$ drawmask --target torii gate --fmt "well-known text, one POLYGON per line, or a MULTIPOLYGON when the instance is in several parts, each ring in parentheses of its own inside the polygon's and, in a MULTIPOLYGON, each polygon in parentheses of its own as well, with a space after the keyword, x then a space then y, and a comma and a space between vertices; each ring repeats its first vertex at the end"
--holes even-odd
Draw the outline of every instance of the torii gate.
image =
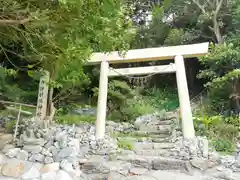
POLYGON ((161 73, 172 73, 176 72, 177 86, 180 105, 180 110, 182 121, 182 129, 184 138, 195 138, 195 132, 193 122, 188 88, 186 75, 184 62, 184 58, 189 58, 202 56, 207 54, 208 52, 209 43, 202 43, 198 44, 186 45, 167 47, 153 48, 129 50, 122 58, 117 51, 111 52, 106 54, 102 53, 94 53, 88 62, 89 65, 97 64, 101 63, 100 76, 99 86, 98 105, 97 109, 96 130, 96 138, 100 139, 104 138, 105 132, 105 124, 107 103, 108 77, 114 76, 125 75, 140 75, 154 73, 158 72, 161 73), (167 65, 161 66, 154 66, 131 68, 126 68, 116 69, 117 73, 109 68, 109 64, 118 63, 122 63, 139 62, 148 61, 167 60, 170 59, 174 59, 174 64, 167 65))

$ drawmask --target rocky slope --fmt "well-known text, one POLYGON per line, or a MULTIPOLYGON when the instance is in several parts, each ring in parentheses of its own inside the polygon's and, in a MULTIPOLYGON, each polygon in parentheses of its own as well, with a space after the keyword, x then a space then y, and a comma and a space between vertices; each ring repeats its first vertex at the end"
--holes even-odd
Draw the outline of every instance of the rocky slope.
POLYGON ((100 141, 94 138, 95 127, 87 124, 79 126, 53 125, 50 129, 46 130, 41 129, 34 119, 27 121, 21 125, 19 133, 19 140, 13 144, 9 144, 5 145, 0 155, 0 180, 87 180, 165 180, 215 180, 219 179, 232 180, 240 180, 240 156, 221 156, 216 152, 209 148, 207 138, 199 137, 189 140, 183 139, 179 130, 176 117, 170 113, 163 115, 159 114, 155 114, 143 116, 138 118, 133 125, 125 123, 121 124, 107 121, 107 133, 104 139, 100 141), (124 142, 127 146, 120 146, 124 142), (127 147, 127 149, 122 149, 118 147, 127 147), (27 127, 28 131, 23 131, 27 127))

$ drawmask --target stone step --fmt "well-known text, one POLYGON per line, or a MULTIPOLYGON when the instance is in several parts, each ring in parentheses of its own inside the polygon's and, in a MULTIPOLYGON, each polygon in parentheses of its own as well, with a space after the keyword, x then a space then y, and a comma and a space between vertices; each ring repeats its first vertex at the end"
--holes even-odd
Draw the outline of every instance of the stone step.
POLYGON ((154 149, 152 150, 139 150, 135 151, 136 156, 137 155, 144 156, 161 156, 163 157, 168 156, 169 152, 167 149, 154 149))
POLYGON ((152 137, 150 138, 152 142, 159 143, 166 143, 171 141, 173 139, 170 137, 165 138, 159 137, 161 138, 156 137, 152 137))
POLYGON ((157 123, 160 125, 170 125, 174 124, 174 121, 172 120, 167 119, 165 120, 161 120, 157 123))
POLYGON ((144 142, 138 142, 134 143, 134 148, 137 150, 147 150, 151 149, 149 150, 154 149, 170 149, 174 147, 175 146, 171 143, 160 143, 144 142))
POLYGON ((166 125, 157 125, 151 126, 145 125, 147 126, 141 126, 139 130, 142 131, 148 132, 151 133, 151 132, 156 133, 156 132, 158 133, 160 132, 162 134, 167 134, 171 133, 173 129, 172 126, 166 125))
POLYGON ((159 157, 155 159, 152 162, 152 169, 155 170, 180 170, 180 172, 192 172, 192 167, 189 161, 187 161, 176 159, 161 157, 159 157))
MULTIPOLYGON (((131 177, 126 178, 125 180, 207 180, 207 178, 201 175, 190 175, 185 173, 181 173, 177 171, 165 171, 158 170, 154 171, 149 171, 149 172, 142 175, 137 178, 131 177)), ((209 178, 208 180, 215 180, 213 178, 209 178)))
POLYGON ((134 166, 132 167, 137 167, 150 169, 157 170, 169 170, 167 171, 173 170, 177 170, 181 172, 188 172, 186 173, 192 172, 192 167, 189 161, 180 160, 178 159, 174 159, 166 157, 152 156, 131 155, 130 155, 126 156, 118 156, 117 159, 120 160, 129 162, 134 166))
POLYGON ((147 136, 153 138, 166 138, 170 137, 172 133, 171 132, 167 133, 163 133, 159 131, 156 130, 155 132, 141 131, 135 131, 134 134, 138 136, 147 136))

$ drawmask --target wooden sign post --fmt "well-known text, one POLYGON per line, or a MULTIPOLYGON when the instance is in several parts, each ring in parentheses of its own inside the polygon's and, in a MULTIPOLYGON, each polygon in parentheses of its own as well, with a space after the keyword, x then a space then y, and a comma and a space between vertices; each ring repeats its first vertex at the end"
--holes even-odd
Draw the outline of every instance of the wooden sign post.
POLYGON ((38 97, 36 113, 36 118, 37 116, 40 120, 44 120, 44 119, 46 115, 47 106, 48 96, 48 86, 50 75, 49 77, 49 72, 47 71, 43 71, 43 74, 41 78, 40 77, 39 88, 38 97))

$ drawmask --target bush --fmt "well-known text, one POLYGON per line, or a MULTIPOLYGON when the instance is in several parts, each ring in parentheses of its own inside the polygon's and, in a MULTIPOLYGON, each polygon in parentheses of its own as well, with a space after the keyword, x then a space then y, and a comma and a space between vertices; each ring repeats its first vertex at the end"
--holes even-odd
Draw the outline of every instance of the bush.
POLYGON ((138 94, 133 97, 129 96, 129 98, 125 98, 125 101, 122 101, 120 106, 112 111, 109 115, 108 118, 115 121, 131 121, 142 115, 152 113, 158 110, 166 109, 167 111, 175 109, 179 106, 177 93, 175 90, 171 89, 167 89, 161 90, 163 89, 151 88, 153 89, 144 90, 144 89, 140 91, 140 94, 134 93, 138 94))
POLYGON ((133 100, 128 100, 125 104, 125 105, 121 107, 117 110, 114 110, 110 115, 109 113, 109 118, 110 120, 119 121, 124 121, 124 122, 128 121, 133 121, 138 117, 142 115, 152 113, 156 111, 156 110, 154 107, 147 103, 139 97, 133 100))
POLYGON ((197 135, 206 136, 211 140, 212 144, 217 151, 229 153, 233 151, 235 146, 236 145, 234 145, 237 139, 239 132, 239 119, 238 117, 234 117, 214 116, 206 116, 202 117, 195 117, 194 120, 194 124, 197 135))
POLYGON ((239 100, 240 99, 236 98, 240 96, 238 88, 240 85, 240 72, 239 68, 240 56, 239 43, 226 42, 225 43, 214 45, 210 43, 210 53, 207 55, 200 58, 200 62, 204 69, 199 72, 198 78, 207 80, 207 83, 205 85, 209 90, 209 95, 212 105, 212 109, 218 112, 224 110, 228 111, 231 110, 238 114, 239 112, 239 100))
POLYGON ((161 110, 164 109, 167 111, 175 110, 175 109, 179 107, 179 103, 177 90, 175 89, 169 88, 161 89, 153 88, 151 89, 143 90, 142 94, 146 102, 157 109, 161 110))
POLYGON ((234 143, 231 141, 227 139, 214 139, 212 142, 213 147, 219 152, 230 153, 234 152, 235 148, 234 143))
POLYGON ((204 136, 205 136, 209 135, 210 131, 213 129, 211 128, 217 125, 217 124, 222 123, 222 118, 219 116, 214 116, 210 117, 208 116, 204 116, 202 117, 195 117, 193 118, 194 122, 194 125, 195 129, 199 135, 204 136))
MULTIPOLYGON (((110 113, 115 110, 120 110, 120 108, 125 106, 126 102, 134 97, 135 93, 126 82, 117 80, 113 80, 109 82, 108 87, 108 100, 107 104, 109 113, 110 113)), ((98 89, 96 86, 93 90, 94 94, 94 98, 98 96, 98 89)))

